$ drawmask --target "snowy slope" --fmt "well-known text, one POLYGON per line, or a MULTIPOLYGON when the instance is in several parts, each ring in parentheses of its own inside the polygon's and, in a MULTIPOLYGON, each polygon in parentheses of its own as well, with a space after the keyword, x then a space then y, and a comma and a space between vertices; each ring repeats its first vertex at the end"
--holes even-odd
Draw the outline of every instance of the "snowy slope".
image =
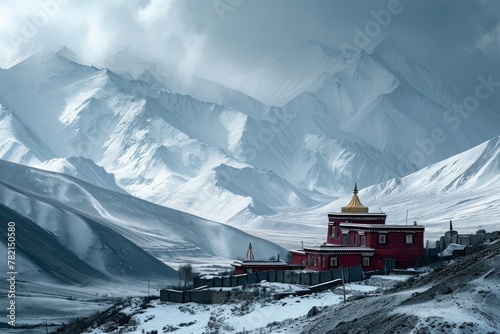
MULTIPOLYGON (((172 280, 177 276, 175 271, 118 234, 99 224, 91 218, 78 215, 64 214, 65 224, 58 224, 57 228, 43 228, 39 225, 0 203, 0 213, 2 220, 1 230, 7 231, 7 222, 15 222, 17 239, 16 248, 19 253, 18 261, 19 275, 23 275, 30 283, 55 283, 67 285, 80 285, 92 282, 93 284, 113 279, 141 278, 150 277, 172 280)), ((42 210, 42 206, 32 205, 33 209, 42 210)), ((52 217, 56 219, 58 215, 55 213, 52 217)), ((2 188, 9 187, 2 183, 2 188)))
POLYGON ((106 172, 103 167, 97 166, 91 159, 87 159, 80 157, 71 157, 67 158, 58 158, 47 160, 35 166, 37 168, 64 174, 77 178, 81 180, 99 187, 117 192, 125 193, 125 191, 116 185, 114 175, 106 172))
POLYGON ((301 93, 308 91, 310 86, 315 86, 324 74, 335 62, 340 53, 317 41, 312 40, 305 43, 286 55, 269 64, 245 74, 226 80, 223 84, 231 88, 242 92, 257 99, 269 105, 278 106, 283 106, 291 100, 301 93))
MULTIPOLYGON (((304 206, 316 205, 326 198, 319 193, 338 196, 345 193, 354 179, 371 184, 385 180, 398 174, 396 168, 406 164, 392 155, 383 155, 384 164, 372 169, 373 161, 382 160, 382 154, 354 136, 340 130, 335 117, 316 96, 304 94, 282 108, 270 107, 245 102, 240 93, 228 90, 221 94, 221 103, 235 94, 242 110, 235 109, 236 104, 229 103, 230 107, 198 100, 190 96, 173 93, 152 76, 141 81, 106 70, 77 64, 78 58, 65 48, 56 53, 48 49, 42 49, 24 61, 6 70, 0 71, 0 99, 25 128, 23 136, 6 135, 7 143, 14 137, 22 144, 20 153, 10 154, 8 149, 4 149, 4 159, 54 171, 63 172, 93 184, 113 190, 120 188, 133 195, 159 204, 168 205, 213 219, 239 225, 253 219, 299 203, 304 206), (291 192, 300 194, 301 200, 283 198, 274 200, 263 191, 246 191, 245 195, 253 205, 250 213, 234 215, 246 207, 241 202, 225 214, 213 209, 213 215, 188 205, 200 192, 189 193, 187 189, 209 189, 216 186, 214 178, 204 177, 222 165, 226 165, 236 169, 255 168, 251 173, 274 173, 280 180, 283 196, 291 192), (173 198, 173 192, 187 196, 173 198), (47 149, 39 149, 34 143, 39 143, 47 149), (85 157, 76 163, 75 157, 85 157), (47 151, 54 153, 43 155, 47 151)), ((221 187, 222 203, 213 198, 202 206, 227 207, 239 202, 242 191, 221 187)), ((211 90, 214 83, 197 81, 211 90)))
MULTIPOLYGON (((266 114, 270 107, 239 91, 230 89, 218 83, 204 79, 192 74, 183 72, 179 67, 169 63, 162 59, 158 59, 154 61, 146 59, 135 50, 125 47, 108 56, 103 62, 102 67, 109 69, 114 72, 126 75, 136 80, 141 80, 150 86, 160 90, 166 88, 168 91, 184 95, 189 95, 200 101, 210 102, 225 106, 230 109, 237 110, 253 117, 260 118, 266 114)), ((147 91, 138 86, 134 91, 139 94, 148 95, 147 91)))
MULTIPOLYGON (((497 112, 488 108, 486 103, 476 99, 477 90, 466 91, 446 77, 433 69, 419 63, 411 57, 391 39, 386 39, 375 48, 371 56, 397 77, 400 83, 394 92, 383 97, 379 104, 372 112, 367 122, 375 124, 381 133, 387 134, 382 142, 372 133, 364 131, 363 126, 359 124, 353 128, 360 133, 365 141, 376 143, 375 147, 385 152, 396 154, 400 152, 419 168, 457 154, 482 142, 500 134, 499 129, 500 118, 497 112), (467 103, 474 99, 480 102, 478 106, 469 111, 472 105, 467 103), (399 144, 396 144, 398 138, 412 138, 399 144), (443 135, 437 137, 433 134, 437 131, 443 135), (380 119, 391 120, 384 122, 380 119)), ((476 77, 475 86, 481 83, 476 77)))
MULTIPOLYGON (((432 241, 437 240, 449 227, 449 220, 453 220, 453 228, 461 233, 474 233, 479 229, 498 230, 500 210, 500 143, 500 137, 496 137, 467 151, 426 167, 403 178, 397 178, 362 189, 358 194, 363 204, 369 207, 371 212, 386 212, 388 224, 406 224, 406 215, 408 209, 408 225, 415 221, 426 227, 425 239, 432 241)), ((312 245, 325 242, 328 212, 339 212, 340 208, 349 202, 351 195, 347 195, 326 205, 321 205, 313 208, 290 211, 263 221, 264 226, 281 226, 281 221, 294 222, 295 230, 309 233, 309 241, 312 245)), ((266 232, 262 236, 273 236, 277 242, 295 247, 304 239, 298 232, 283 235, 266 232)))
POLYGON ((351 188, 354 180, 365 181, 369 184, 399 175, 398 171, 399 167, 412 168, 406 162, 389 154, 384 155, 352 134, 345 132, 339 127, 338 120, 331 112, 325 104, 314 95, 309 93, 303 93, 281 109, 271 109, 269 121, 263 122, 257 122, 251 119, 247 123, 241 140, 235 150, 234 155, 239 158, 243 157, 250 163, 259 168, 272 170, 295 185, 310 190, 314 190, 327 194, 336 196, 344 194, 351 188))
POLYGON ((145 251, 166 262, 185 261, 189 259, 220 257, 229 261, 243 256, 249 241, 264 254, 285 254, 283 249, 269 242, 254 237, 231 227, 213 222, 175 210, 163 207, 126 195, 102 189, 62 174, 52 173, 2 161, 0 161, 1 176, 0 203, 16 211, 55 236, 64 245, 80 257, 85 259, 100 270, 112 268, 124 261, 116 259, 107 259, 105 249, 110 248, 122 252, 128 250, 129 254, 123 258, 140 262, 141 252, 145 251), (129 243, 128 247, 118 246, 119 241, 129 243), (107 261, 115 261, 114 266, 106 266, 107 261))
POLYGON ((361 50, 349 50, 341 54, 317 42, 309 42, 271 64, 231 79, 227 84, 259 100, 283 106, 306 93, 311 93, 324 103, 338 123, 340 129, 355 136, 384 154, 396 156, 413 167, 400 166, 396 173, 404 175, 430 164, 441 160, 470 148, 499 134, 500 115, 489 109, 486 104, 480 104, 472 114, 459 109, 468 96, 474 96, 474 91, 468 92, 461 89, 449 79, 411 57, 391 39, 384 41, 369 54, 361 50), (438 140, 433 133, 437 128, 438 140))
POLYGON ((16 114, 11 111, 6 109, 0 104, 0 131, 2 135, 0 139, 0 157, 6 160, 27 165, 32 165, 53 157, 55 156, 45 144, 34 132, 30 130, 16 114))
POLYGON ((491 230, 498 227, 498 220, 500 193, 500 137, 496 137, 467 151, 427 167, 402 179, 397 179, 366 188, 359 194, 366 198, 368 204, 377 202, 382 209, 387 212, 393 212, 393 218, 402 221, 405 208, 409 210, 410 221, 417 220, 427 226, 427 237, 433 236, 438 230, 442 231, 447 220, 452 219, 456 230, 463 232, 473 232, 481 228, 491 230), (415 198, 419 199, 416 204, 415 198))
MULTIPOLYGON (((279 218, 282 213, 298 213, 349 193, 354 182, 367 186, 405 175, 433 161, 438 161, 498 134, 498 119, 482 108, 456 132, 442 116, 448 104, 463 100, 459 89, 438 73, 419 64, 389 42, 383 43, 370 54, 355 49, 339 54, 316 42, 309 42, 256 74, 261 80, 270 80, 263 86, 275 87, 279 72, 289 67, 287 84, 279 87, 286 89, 287 103, 282 107, 254 106, 254 102, 246 103, 241 95, 229 90, 215 94, 209 99, 224 103, 233 93, 239 97, 227 106, 176 93, 165 85, 177 86, 175 77, 170 81, 148 73, 149 62, 125 75, 77 63, 79 58, 66 49, 55 52, 45 48, 9 69, 0 71, 0 98, 3 108, 0 124, 5 131, 0 144, 1 159, 66 173, 98 186, 116 191, 121 189, 134 196, 214 220, 250 229, 279 218), (448 137, 442 142, 429 142, 437 126, 448 137), (424 141, 424 147, 418 145, 417 140, 424 141)), ((192 79, 198 83, 192 89, 211 91, 215 84, 192 79)), ((126 70, 125 66, 116 59, 117 69, 126 70)))
POLYGON ((229 223, 239 227, 250 228, 253 222, 259 221, 262 215, 276 215, 278 210, 282 210, 291 207, 303 208, 315 206, 325 201, 328 197, 295 187, 271 171, 260 170, 248 167, 237 168, 226 165, 221 165, 213 169, 201 174, 173 191, 160 200, 169 206, 178 208, 183 211, 187 211, 203 217, 214 217, 217 221, 229 223), (265 184, 265 189, 261 186, 265 184))

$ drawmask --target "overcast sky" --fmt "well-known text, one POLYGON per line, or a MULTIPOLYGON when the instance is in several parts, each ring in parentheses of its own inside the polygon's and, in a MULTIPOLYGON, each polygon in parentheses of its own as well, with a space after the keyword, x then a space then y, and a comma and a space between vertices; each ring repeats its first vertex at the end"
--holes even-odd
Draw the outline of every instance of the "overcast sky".
POLYGON ((269 62, 311 39, 316 39, 336 49, 341 49, 342 43, 370 49, 385 37, 391 36, 411 52, 441 71, 462 81, 471 80, 479 75, 494 71, 500 57, 500 1, 488 0, 437 1, 433 0, 368 0, 364 1, 310 0, 84 0, 0 0, 0 61, 4 67, 18 55, 34 47, 45 45, 56 49, 64 45, 91 62, 98 64, 106 55, 126 46, 138 50, 150 59, 164 59, 178 64, 184 69, 212 79, 224 78, 269 62), (367 35, 362 38, 359 31, 367 35))

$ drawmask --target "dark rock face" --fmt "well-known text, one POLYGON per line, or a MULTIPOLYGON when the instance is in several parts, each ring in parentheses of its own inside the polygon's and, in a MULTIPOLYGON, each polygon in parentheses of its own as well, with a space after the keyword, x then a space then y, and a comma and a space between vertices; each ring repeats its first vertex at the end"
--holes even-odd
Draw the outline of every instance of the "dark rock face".
POLYGON ((320 312, 316 306, 314 306, 308 311, 307 316, 308 317, 312 317, 318 315, 320 312))

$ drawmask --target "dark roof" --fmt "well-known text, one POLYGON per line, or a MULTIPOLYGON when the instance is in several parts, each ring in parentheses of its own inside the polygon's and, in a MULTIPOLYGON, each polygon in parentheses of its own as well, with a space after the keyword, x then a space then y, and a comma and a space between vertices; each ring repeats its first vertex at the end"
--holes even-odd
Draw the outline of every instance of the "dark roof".
POLYGON ((339 226, 341 228, 345 227, 346 228, 354 229, 373 230, 423 230, 426 228, 422 225, 398 225, 376 224, 367 224, 345 223, 340 223, 339 226))
POLYGON ((354 212, 329 212, 328 215, 345 216, 376 216, 383 217, 388 215, 385 213, 372 213, 354 212))
POLYGON ((285 262, 281 261, 234 261, 233 266, 244 267, 250 267, 261 266, 266 267, 266 266, 270 267, 289 266, 289 264, 285 262))

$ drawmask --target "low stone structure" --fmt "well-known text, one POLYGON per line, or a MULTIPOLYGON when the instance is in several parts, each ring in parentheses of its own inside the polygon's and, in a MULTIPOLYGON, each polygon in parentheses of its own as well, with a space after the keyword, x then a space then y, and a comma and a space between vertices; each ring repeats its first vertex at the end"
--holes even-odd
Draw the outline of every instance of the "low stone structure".
POLYGON ((166 301, 179 303, 183 303, 194 302, 202 304, 223 304, 228 300, 230 296, 230 291, 200 290, 192 290, 180 291, 169 289, 160 289, 160 300, 166 302, 166 301))
MULTIPOLYGON (((476 251, 478 246, 479 245, 485 242, 493 240, 500 237, 500 231, 487 232, 483 229, 478 230, 475 234, 469 233, 465 234, 461 234, 457 231, 453 229, 452 221, 450 219, 450 229, 435 242, 435 246, 433 247, 428 243, 424 251, 424 263, 427 264, 434 262, 438 259, 440 254, 444 251, 451 245, 460 245, 465 247, 453 252, 454 256, 461 256, 470 254, 476 251)), ((446 256, 440 258, 442 259, 447 259, 453 257, 453 255, 446 256)))
POLYGON ((347 268, 324 271, 271 271, 219 277, 203 278, 197 277, 194 281, 195 290, 180 291, 169 289, 160 289, 160 300, 166 302, 186 303, 191 302, 195 302, 205 304, 217 304, 227 302, 231 295, 231 291, 211 290, 207 288, 215 288, 234 287, 244 285, 251 285, 256 284, 262 281, 301 285, 305 286, 303 290, 293 292, 293 294, 305 294, 327 290, 340 284, 343 275, 346 283, 351 282, 362 281, 365 277, 361 266, 357 266, 347 268))

